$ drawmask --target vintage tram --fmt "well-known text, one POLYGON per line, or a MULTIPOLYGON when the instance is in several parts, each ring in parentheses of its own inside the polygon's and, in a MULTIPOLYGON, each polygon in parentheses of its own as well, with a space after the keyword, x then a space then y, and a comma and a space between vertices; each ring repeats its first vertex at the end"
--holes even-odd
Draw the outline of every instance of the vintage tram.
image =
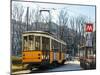
POLYGON ((64 64, 64 63, 66 60, 66 51, 67 53, 66 47, 66 43, 58 38, 59 37, 56 37, 52 34, 47 32, 39 31, 26 31, 28 32, 24 32, 22 35, 22 63, 24 64, 28 64, 28 65, 31 70, 33 66, 36 67, 45 66, 43 65, 58 64, 64 64))
POLYGON ((92 47, 82 46, 80 48, 80 66, 84 69, 95 69, 96 67, 96 59, 95 52, 96 54, 95 49, 94 51, 92 47))

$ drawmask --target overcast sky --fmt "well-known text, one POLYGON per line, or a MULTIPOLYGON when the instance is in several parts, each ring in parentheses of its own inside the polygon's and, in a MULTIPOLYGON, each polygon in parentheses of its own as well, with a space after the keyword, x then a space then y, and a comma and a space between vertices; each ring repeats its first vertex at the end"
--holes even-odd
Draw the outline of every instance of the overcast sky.
POLYGON ((14 4, 23 5, 25 7, 29 7, 35 9, 37 8, 35 7, 39 7, 41 10, 43 8, 52 10, 51 12, 53 13, 51 14, 55 16, 53 16, 55 20, 56 16, 57 18, 58 11, 64 8, 68 10, 69 17, 70 16, 75 16, 73 17, 80 15, 88 17, 88 20, 92 20, 90 21, 95 22, 95 6, 90 6, 86 5, 88 6, 82 5, 74 5, 70 4, 72 5, 68 4, 57 4, 43 3, 39 3, 25 2, 17 2, 13 1, 12 4, 12 8, 14 4), (54 8, 56 10, 53 10, 54 8))

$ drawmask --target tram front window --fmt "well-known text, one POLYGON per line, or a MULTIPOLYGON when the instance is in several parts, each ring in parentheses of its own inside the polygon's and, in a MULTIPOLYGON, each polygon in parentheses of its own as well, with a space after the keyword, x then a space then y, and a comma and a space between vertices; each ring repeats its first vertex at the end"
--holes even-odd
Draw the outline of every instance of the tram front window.
POLYGON ((80 51, 80 55, 79 53, 80 57, 83 57, 85 55, 85 51, 86 50, 82 49, 80 51))
POLYGON ((29 36, 24 36, 23 39, 23 50, 41 50, 39 49, 46 50, 50 50, 50 39, 45 37, 42 37, 42 40, 40 36, 28 35, 29 36))
POLYGON ((90 49, 88 50, 87 51, 87 56, 89 57, 94 55, 93 51, 94 50, 90 49))
POLYGON ((40 36, 35 36, 35 50, 40 50, 40 36))
POLYGON ((23 41, 23 50, 28 50, 28 37, 26 36, 24 36, 23 41))
POLYGON ((35 46, 34 41, 34 36, 32 35, 28 35, 30 36, 24 36, 23 41, 23 49, 26 50, 35 50, 34 44, 35 46))
POLYGON ((34 43, 34 36, 33 35, 29 35, 29 50, 35 50, 34 43))

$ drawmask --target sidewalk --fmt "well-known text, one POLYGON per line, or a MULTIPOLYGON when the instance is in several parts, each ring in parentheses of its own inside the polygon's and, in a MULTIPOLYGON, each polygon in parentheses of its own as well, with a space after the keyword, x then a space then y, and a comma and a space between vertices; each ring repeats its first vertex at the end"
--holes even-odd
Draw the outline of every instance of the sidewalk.
POLYGON ((12 65, 12 72, 19 71, 26 69, 26 66, 28 65, 21 66, 23 65, 12 65))

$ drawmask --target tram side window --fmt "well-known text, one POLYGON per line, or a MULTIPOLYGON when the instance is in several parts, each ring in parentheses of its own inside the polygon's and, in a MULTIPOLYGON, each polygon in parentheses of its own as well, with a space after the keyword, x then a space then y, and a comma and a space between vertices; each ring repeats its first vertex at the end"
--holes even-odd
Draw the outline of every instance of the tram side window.
POLYGON ((58 45, 57 49, 60 50, 60 43, 58 43, 58 44, 57 47, 58 45))
POLYGON ((52 49, 53 51, 57 51, 58 49, 58 42, 57 42, 54 40, 52 40, 52 49))
POLYGON ((62 52, 63 50, 63 44, 60 44, 61 48, 60 48, 62 52))
POLYGON ((29 35, 29 50, 35 50, 34 43, 34 36, 33 35, 29 35))
POLYGON ((35 36, 35 50, 40 50, 40 36, 35 36))
POLYGON ((45 50, 50 50, 50 39, 45 37, 42 37, 42 49, 45 50))
POLYGON ((63 51, 66 51, 66 45, 63 45, 64 49, 63 47, 63 51))
POLYGON ((87 53, 87 55, 88 57, 93 55, 93 51, 94 50, 91 49, 87 50, 88 55, 87 53))
POLYGON ((23 48, 24 50, 28 50, 28 40, 27 36, 24 36, 23 41, 23 48))
POLYGON ((61 52, 61 43, 58 43, 58 48, 61 52))
POLYGON ((65 47, 62 43, 62 51, 66 50, 65 49, 65 47))
POLYGON ((58 46, 58 42, 56 41, 54 41, 55 45, 55 49, 58 50, 59 50, 58 46))
POLYGON ((85 53, 86 53, 84 46, 83 48, 80 48, 79 50, 79 54, 80 52, 79 56, 82 57, 86 55, 85 53))
POLYGON ((80 52, 80 57, 84 56, 84 50, 81 49, 80 52))
POLYGON ((52 51, 54 48, 54 40, 52 40, 51 45, 52 51))

